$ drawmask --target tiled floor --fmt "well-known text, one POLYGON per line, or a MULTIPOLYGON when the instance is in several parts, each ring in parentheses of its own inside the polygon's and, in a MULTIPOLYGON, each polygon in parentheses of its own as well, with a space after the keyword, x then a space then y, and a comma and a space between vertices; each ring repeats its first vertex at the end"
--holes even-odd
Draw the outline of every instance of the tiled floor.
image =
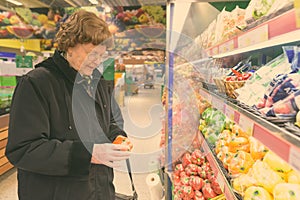
MULTIPOLYGON (((138 95, 128 96, 125 99, 125 105, 122 109, 125 122, 125 129, 134 145, 133 154, 130 159, 133 173, 133 177, 137 192, 139 196, 139 200, 151 200, 149 190, 146 184, 146 178, 149 173, 156 172, 159 167, 159 157, 161 153, 161 149, 159 148, 161 123, 162 111, 162 107, 160 101, 160 87, 156 87, 156 89, 140 89, 138 95)), ((17 191, 16 170, 12 169, 0 177, 0 200, 17 200, 17 191)), ((115 177, 114 182, 117 192, 127 194, 131 194, 130 180, 127 173, 119 170, 115 170, 115 177)))

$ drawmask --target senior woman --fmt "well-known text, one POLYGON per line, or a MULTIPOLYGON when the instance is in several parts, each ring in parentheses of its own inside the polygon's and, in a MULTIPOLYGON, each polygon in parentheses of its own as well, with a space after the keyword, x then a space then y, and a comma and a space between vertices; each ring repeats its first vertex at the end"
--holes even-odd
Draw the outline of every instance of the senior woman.
POLYGON ((11 106, 8 141, 6 151, 6 155, 11 163, 18 168, 18 195, 20 200, 111 200, 115 198, 115 191, 113 183, 113 168, 118 166, 119 161, 127 159, 130 155, 127 149, 133 147, 122 128, 123 122, 121 113, 112 94, 112 89, 97 68, 101 63, 101 57, 105 52, 110 40, 111 35, 105 22, 93 13, 81 10, 73 14, 61 27, 56 36, 58 47, 53 56, 37 65, 35 69, 22 77, 16 88, 11 106), (127 138, 125 144, 111 144, 119 134, 127 138))

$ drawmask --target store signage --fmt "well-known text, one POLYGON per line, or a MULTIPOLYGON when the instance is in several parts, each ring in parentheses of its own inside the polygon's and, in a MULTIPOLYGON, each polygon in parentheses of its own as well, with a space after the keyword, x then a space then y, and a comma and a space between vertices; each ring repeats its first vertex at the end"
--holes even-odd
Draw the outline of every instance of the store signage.
POLYGON ((260 43, 268 40, 268 24, 264 25, 254 29, 254 30, 249 31, 246 33, 238 37, 238 48, 248 47, 248 46, 260 43))
POLYGON ((17 55, 16 58, 16 74, 17 76, 21 76, 27 73, 33 69, 33 67, 32 56, 23 56, 17 55))
POLYGON ((0 58, 15 58, 16 56, 16 54, 15 53, 5 52, 0 52, 0 58))

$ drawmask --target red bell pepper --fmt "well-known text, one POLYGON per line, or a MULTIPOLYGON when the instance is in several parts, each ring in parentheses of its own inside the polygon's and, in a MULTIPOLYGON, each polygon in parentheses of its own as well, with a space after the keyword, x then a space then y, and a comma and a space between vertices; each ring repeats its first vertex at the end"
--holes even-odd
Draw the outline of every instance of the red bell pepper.
POLYGON ((201 190, 202 186, 203 188, 204 183, 203 179, 202 179, 198 176, 191 176, 189 181, 189 185, 192 186, 193 189, 196 190, 201 190))
POLYGON ((188 152, 184 154, 182 158, 182 164, 184 168, 188 165, 192 163, 191 161, 191 157, 190 152, 189 154, 188 152))
POLYGON ((203 187, 202 188, 203 195, 205 198, 206 199, 213 198, 217 196, 217 195, 213 190, 211 187, 210 183, 205 183, 203 187))

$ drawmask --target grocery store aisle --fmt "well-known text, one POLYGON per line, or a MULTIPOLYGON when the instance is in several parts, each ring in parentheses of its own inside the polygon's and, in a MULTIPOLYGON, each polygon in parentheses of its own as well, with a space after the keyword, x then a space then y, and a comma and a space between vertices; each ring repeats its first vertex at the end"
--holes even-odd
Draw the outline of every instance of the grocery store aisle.
MULTIPOLYGON (((152 172, 156 172, 159 157, 161 152, 159 148, 160 136, 160 130, 162 126, 161 120, 162 108, 160 101, 160 88, 156 87, 155 89, 146 89, 140 88, 138 95, 128 96, 125 99, 125 105, 122 109, 125 122, 125 129, 127 132, 134 145, 133 154, 131 158, 131 162, 134 182, 139 196, 139 200, 150 200, 150 195, 145 180, 148 174, 152 172)), ((17 191, 16 170, 12 169, 0 177, 0 200, 17 200, 17 191)), ((131 194, 130 180, 127 173, 124 173, 124 170, 115 170, 115 178, 114 183, 116 187, 116 191, 125 194, 131 194)))
MULTIPOLYGON (((161 149, 159 148, 160 136, 160 132, 162 125, 161 119, 163 111, 160 99, 160 87, 156 86, 155 89, 146 89, 140 88, 137 95, 129 96, 125 97, 125 105, 122 109, 123 116, 125 121, 125 129, 134 146, 133 150, 133 154, 130 159, 133 173, 133 177, 137 192, 139 196, 139 200, 150 200, 150 194, 146 182, 146 178, 149 173, 157 172, 159 165, 158 161, 161 154, 161 149)), ((127 194, 131 194, 130 180, 127 173, 121 172, 115 169, 115 181, 116 191, 127 194)))

